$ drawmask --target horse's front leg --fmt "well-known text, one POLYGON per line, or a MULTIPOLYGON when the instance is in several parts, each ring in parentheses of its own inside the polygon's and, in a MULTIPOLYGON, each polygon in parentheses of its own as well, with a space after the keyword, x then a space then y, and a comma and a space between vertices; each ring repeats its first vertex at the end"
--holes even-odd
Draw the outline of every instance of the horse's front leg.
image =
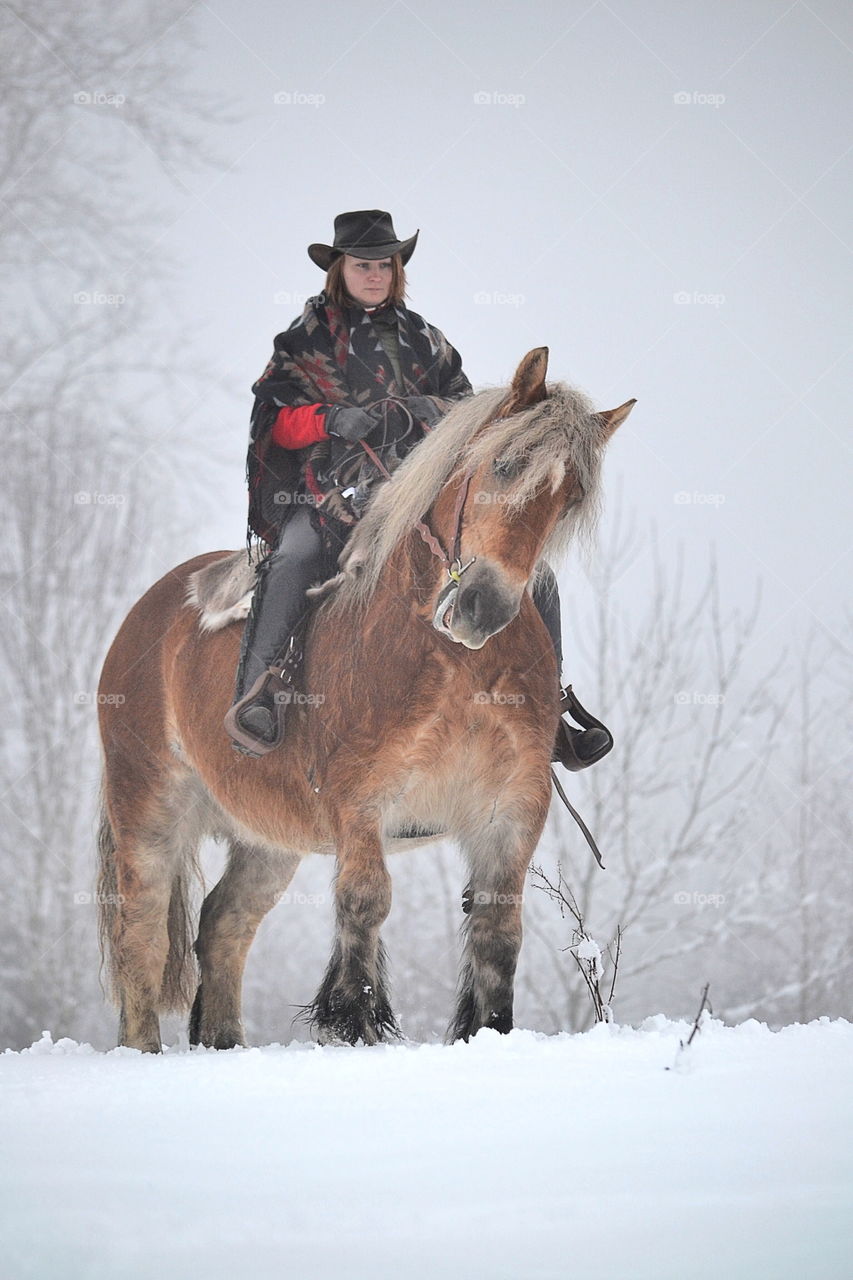
POLYGON ((399 1033, 386 990, 384 950, 380 938, 380 929, 389 912, 391 903, 391 880, 386 867, 378 828, 373 824, 355 822, 340 833, 338 844, 338 872, 335 889, 336 901, 336 935, 334 949, 324 979, 309 1012, 311 1022, 317 1026, 320 1043, 344 1042, 372 1044, 399 1033))
POLYGON ((470 869, 469 882, 463 897, 463 909, 467 916, 456 1012, 448 1032, 448 1040, 468 1039, 483 1027, 490 1027, 501 1033, 508 1033, 513 1027, 514 978, 522 939, 522 901, 527 869, 537 843, 528 834, 506 828, 502 833, 488 828, 462 843, 470 869))

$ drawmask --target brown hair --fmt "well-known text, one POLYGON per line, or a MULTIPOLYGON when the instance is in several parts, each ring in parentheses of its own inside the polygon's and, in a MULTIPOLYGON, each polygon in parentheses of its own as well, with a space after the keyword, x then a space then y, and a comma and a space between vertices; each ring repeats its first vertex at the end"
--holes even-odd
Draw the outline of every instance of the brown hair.
MULTIPOLYGON (((346 289, 343 273, 344 254, 340 254, 332 263, 327 273, 324 289, 326 297, 334 306, 345 307, 354 305, 354 301, 346 289)), ((389 294, 389 301, 395 304, 402 304, 406 296, 406 277, 400 254, 390 255, 392 267, 392 276, 389 294)))

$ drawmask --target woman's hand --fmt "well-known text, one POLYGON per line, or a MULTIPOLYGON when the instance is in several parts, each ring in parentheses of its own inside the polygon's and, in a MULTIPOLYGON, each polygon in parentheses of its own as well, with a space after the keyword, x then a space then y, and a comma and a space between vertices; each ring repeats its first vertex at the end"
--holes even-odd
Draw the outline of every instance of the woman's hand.
POLYGON ((376 419, 363 409, 335 404, 326 415, 326 430, 329 435, 337 436, 351 443, 358 442, 376 426, 376 419))
POLYGON ((433 397, 427 396, 415 396, 402 400, 415 420, 428 428, 434 426, 446 413, 445 409, 438 407, 433 397))

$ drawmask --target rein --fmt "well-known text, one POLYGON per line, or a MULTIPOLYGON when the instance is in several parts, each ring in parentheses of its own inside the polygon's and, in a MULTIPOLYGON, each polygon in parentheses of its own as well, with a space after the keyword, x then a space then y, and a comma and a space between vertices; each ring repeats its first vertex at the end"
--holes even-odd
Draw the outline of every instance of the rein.
MULTIPOLYGON (((460 556, 463 515, 473 473, 473 469, 469 469, 464 476, 458 492, 453 515, 454 529, 452 547, 452 555, 448 555, 437 538, 423 520, 418 520, 415 526, 421 537, 433 554, 444 566, 450 579, 458 585, 461 575, 476 561, 475 556, 466 564, 462 565, 460 556)), ((391 479, 391 474, 375 451, 363 438, 361 444, 368 457, 386 479, 391 479)))

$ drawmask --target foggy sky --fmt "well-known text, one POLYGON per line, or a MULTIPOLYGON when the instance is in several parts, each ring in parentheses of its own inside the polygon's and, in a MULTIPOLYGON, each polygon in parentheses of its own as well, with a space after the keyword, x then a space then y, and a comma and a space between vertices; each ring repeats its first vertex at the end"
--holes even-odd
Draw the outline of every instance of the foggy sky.
POLYGON ((730 600, 746 600, 758 575, 766 585, 759 665, 813 618, 837 629, 849 570, 849 269, 851 10, 844 3, 586 3, 276 3, 271 0, 210 0, 187 10, 201 40, 192 80, 230 103, 240 120, 211 130, 226 171, 182 174, 176 191, 140 151, 140 179, 169 195, 171 210, 124 279, 126 287, 162 253, 175 255, 180 267, 164 295, 164 308, 183 310, 196 347, 221 373, 209 396, 180 407, 197 422, 201 443, 224 457, 234 481, 213 497, 187 555, 211 546, 239 546, 244 526, 243 460, 252 384, 270 355, 272 340, 323 282, 305 251, 309 241, 331 241, 334 214, 363 206, 389 209, 401 238, 422 230, 409 270, 409 305, 439 326, 459 349, 474 386, 507 381, 523 353, 536 344, 551 347, 550 377, 581 385, 602 408, 637 396, 638 407, 611 445, 605 471, 611 521, 616 501, 637 518, 637 561, 623 584, 626 606, 644 591, 652 522, 667 556, 682 543, 698 584, 713 539, 730 600))

